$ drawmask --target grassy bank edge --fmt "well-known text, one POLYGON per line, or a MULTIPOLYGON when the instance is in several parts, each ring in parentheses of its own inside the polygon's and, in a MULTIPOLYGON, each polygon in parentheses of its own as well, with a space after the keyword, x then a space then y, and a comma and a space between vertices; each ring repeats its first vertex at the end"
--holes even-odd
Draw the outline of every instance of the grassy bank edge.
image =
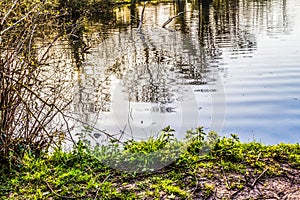
POLYGON ((100 149, 94 150, 80 142, 77 148, 70 152, 65 152, 58 148, 54 152, 45 154, 41 157, 36 157, 30 153, 26 154, 19 166, 13 166, 9 170, 2 165, 0 185, 0 199, 62 199, 66 198, 89 199, 191 199, 199 198, 205 199, 222 190, 224 194, 224 199, 232 199, 232 195, 235 195, 247 188, 252 188, 261 181, 276 177, 283 177, 292 171, 299 174, 300 160, 300 144, 281 144, 266 146, 257 142, 244 143, 239 141, 237 135, 221 138, 214 133, 204 134, 201 128, 191 132, 192 137, 183 142, 176 141, 165 132, 158 138, 151 138, 147 141, 131 141, 121 148, 113 148, 119 150, 111 154, 116 162, 123 162, 126 157, 126 166, 137 165, 150 167, 145 163, 145 159, 163 159, 163 157, 146 157, 162 148, 164 149, 163 155, 174 157, 174 162, 158 170, 148 170, 136 172, 130 172, 114 169, 110 163, 105 162, 108 150, 100 149), (184 147, 180 153, 176 155, 171 153, 174 146, 184 147), (205 154, 203 149, 211 147, 205 154), (98 154, 106 150, 106 154, 98 154), (140 156, 141 151, 144 156, 140 156), (138 154, 138 157, 132 156, 138 154))

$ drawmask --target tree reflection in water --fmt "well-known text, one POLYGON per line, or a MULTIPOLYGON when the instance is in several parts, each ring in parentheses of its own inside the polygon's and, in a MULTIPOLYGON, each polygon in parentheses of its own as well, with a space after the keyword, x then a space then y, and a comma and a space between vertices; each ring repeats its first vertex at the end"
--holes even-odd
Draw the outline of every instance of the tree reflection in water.
MULTIPOLYGON (((85 42, 77 42, 77 49, 84 49, 88 42, 89 53, 77 50, 72 52, 77 64, 78 76, 75 86, 74 104, 75 110, 74 114, 83 121, 97 127, 105 127, 114 126, 115 119, 107 120, 108 116, 115 118, 127 118, 122 123, 130 123, 130 119, 133 120, 132 113, 129 108, 124 109, 129 113, 125 115, 116 116, 120 111, 113 111, 113 104, 128 102, 139 107, 139 112, 148 114, 157 112, 167 114, 169 118, 172 113, 178 112, 179 103, 195 96, 206 99, 205 103, 211 101, 212 95, 219 92, 217 85, 218 73, 222 68, 222 48, 232 48, 232 58, 238 58, 239 56, 250 57, 257 47, 256 39, 250 28, 249 24, 270 23, 275 23, 267 17, 261 16, 270 6, 267 1, 261 3, 254 1, 231 0, 223 1, 216 0, 206 1, 196 0, 191 2, 179 1, 171 3, 148 4, 145 10, 144 23, 141 33, 136 31, 137 23, 143 6, 134 4, 117 7, 113 11, 115 18, 111 21, 99 22, 100 16, 94 18, 84 25, 85 31, 78 39, 85 42), (173 20, 166 29, 161 28, 162 24, 170 17, 180 12, 185 13, 173 20), (116 91, 124 94, 116 96, 116 91), (192 91, 192 95, 186 94, 192 91)), ((285 13, 285 0, 282 9, 283 17, 282 21, 284 31, 289 31, 287 20, 285 13)), ((193 108, 198 113, 190 115, 198 119, 199 113, 197 102, 193 108)), ((117 129, 112 129, 112 131, 122 130, 127 124, 116 124, 117 129)), ((152 127, 137 125, 144 130, 152 127)), ((145 119, 138 119, 137 121, 145 123, 145 119)), ((209 111, 204 115, 212 115, 209 111)), ((149 119, 154 123, 155 119, 149 119)))

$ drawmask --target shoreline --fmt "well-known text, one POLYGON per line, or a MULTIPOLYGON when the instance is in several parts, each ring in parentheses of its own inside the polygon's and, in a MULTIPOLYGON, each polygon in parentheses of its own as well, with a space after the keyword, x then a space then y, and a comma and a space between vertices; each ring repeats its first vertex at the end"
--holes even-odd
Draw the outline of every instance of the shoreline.
MULTIPOLYGON (((172 163, 158 170, 149 170, 144 173, 128 172, 112 168, 111 163, 104 162, 102 157, 83 143, 79 143, 78 147, 71 152, 67 153, 58 148, 51 154, 45 154, 41 157, 35 157, 27 153, 23 158, 21 168, 16 166, 2 175, 0 188, 1 199, 85 199, 251 199, 264 198, 294 199, 300 196, 300 144, 281 144, 265 146, 257 142, 244 143, 239 141, 238 137, 233 134, 231 138, 217 137, 216 143, 209 143, 209 135, 204 137, 203 132, 198 132, 188 142, 184 143, 185 147, 172 163), (206 145, 211 145, 210 151, 205 154, 201 153, 206 145)), ((165 141, 164 149, 170 150, 173 139, 164 140, 160 137, 146 141, 138 142, 133 141, 115 155, 114 160, 123 162, 126 157, 127 167, 131 164, 138 165, 142 167, 149 166, 144 162, 148 155, 156 151, 161 142, 165 141), (140 155, 136 157, 127 155, 140 155)), ((170 153, 164 158, 175 154, 170 153)))

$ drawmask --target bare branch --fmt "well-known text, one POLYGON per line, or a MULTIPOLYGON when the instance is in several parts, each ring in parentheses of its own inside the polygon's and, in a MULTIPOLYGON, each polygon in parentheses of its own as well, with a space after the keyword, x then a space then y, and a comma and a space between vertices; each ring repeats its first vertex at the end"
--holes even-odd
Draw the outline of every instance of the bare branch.
POLYGON ((162 26, 162 28, 164 28, 170 23, 171 23, 174 18, 178 17, 183 14, 187 12, 190 12, 188 11, 182 11, 184 12, 180 12, 176 15, 168 19, 162 26))
POLYGON ((17 21, 12 25, 8 27, 0 32, 0 37, 2 35, 7 31, 13 28, 14 27, 29 16, 30 13, 31 15, 32 11, 29 12, 17 21))
POLYGON ((250 186, 252 189, 254 187, 257 182, 264 174, 268 169, 267 167, 253 182, 250 186))
POLYGON ((74 117, 66 115, 64 115, 64 117, 70 118, 77 121, 81 123, 89 126, 98 131, 102 133, 108 137, 120 143, 120 144, 124 144, 124 143, 112 135, 103 130, 101 130, 95 127, 90 125, 90 124, 78 119, 77 119, 74 117))
POLYGON ((10 9, 6 14, 4 17, 1 22, 1 25, 2 27, 6 19, 12 11, 16 5, 18 1, 19 0, 15 0, 14 3, 10 9))

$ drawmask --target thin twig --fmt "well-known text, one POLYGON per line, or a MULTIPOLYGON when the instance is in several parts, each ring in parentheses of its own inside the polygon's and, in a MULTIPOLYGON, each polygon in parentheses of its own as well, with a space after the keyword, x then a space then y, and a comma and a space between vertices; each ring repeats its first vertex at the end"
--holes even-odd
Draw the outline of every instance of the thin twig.
POLYGON ((147 2, 145 2, 143 6, 142 13, 141 11, 141 16, 139 22, 138 31, 140 31, 142 27, 144 14, 145 9, 147 2))
POLYGON ((258 155, 257 160, 256 158, 256 162, 260 159, 261 153, 261 151, 258 155))
POLYGON ((46 134, 49 135, 47 131, 43 125, 43 123, 39 120, 37 116, 35 116, 35 112, 34 114, 28 105, 26 101, 27 100, 24 100, 22 96, 15 87, 12 86, 12 90, 17 94, 23 103, 27 110, 30 114, 36 121, 46 134))
POLYGON ((30 12, 29 12, 17 21, 13 24, 0 32, 0 35, 2 35, 7 31, 14 27, 29 16, 32 12, 31 10, 30 12))
MULTIPOLYGON (((94 198, 94 200, 96 200, 100 189, 102 187, 99 187, 96 192, 96 194, 94 198)), ((110 177, 110 173, 102 182, 101 184, 102 184, 110 177)))
POLYGON ((118 139, 112 135, 108 133, 103 130, 101 130, 93 126, 88 123, 81 120, 77 119, 74 117, 67 115, 63 115, 64 117, 73 119, 83 124, 87 125, 100 132, 106 135, 106 136, 115 140, 122 144, 125 144, 118 139))
POLYGON ((96 192, 96 196, 95 194, 94 200, 96 200, 100 189, 100 188, 99 186, 96 192))
POLYGON ((127 125, 126 123, 123 129, 124 130, 120 130, 120 135, 119 140, 120 142, 123 136, 124 136, 127 125))
POLYGON ((230 184, 227 178, 226 179, 226 175, 223 167, 222 165, 221 170, 223 174, 223 177, 225 181, 225 184, 228 186, 226 187, 230 187, 230 184))
POLYGON ((187 12, 190 12, 188 11, 182 11, 184 12, 180 12, 176 15, 168 19, 162 26, 162 28, 164 28, 171 22, 172 22, 173 19, 180 16, 181 15, 187 12))
MULTIPOLYGON (((64 121, 65 121, 69 134, 70 137, 73 143, 76 145, 76 143, 71 134, 70 135, 70 130, 66 119, 66 115, 63 112, 63 111, 54 104, 49 103, 39 96, 39 95, 26 85, 18 80, 15 79, 9 76, 4 73, 2 73, 2 75, 8 78, 16 83, 20 85, 25 89, 32 94, 44 104, 51 108, 55 108, 62 116, 64 121)), ((109 135, 108 133, 107 135, 109 135)))
POLYGON ((199 182, 197 176, 195 176, 196 181, 196 185, 194 189, 192 190, 191 195, 192 196, 198 188, 199 186, 199 182))
POLYGON ((253 182, 251 185, 251 188, 253 188, 257 182, 264 174, 268 169, 267 167, 253 182))
POLYGON ((32 32, 30 38, 28 47, 28 51, 32 50, 31 49, 32 41, 35 29, 36 29, 37 25, 38 24, 35 24, 32 30, 32 32))
MULTIPOLYGON (((128 112, 129 117, 127 118, 128 120, 128 124, 131 135, 131 138, 134 139, 133 135, 133 131, 131 126, 130 119, 130 117, 133 122, 132 111, 130 99, 129 97, 128 105, 129 109, 128 107, 129 111, 128 112)), ((130 98, 130 93, 129 96, 130 98)))
POLYGON ((57 193, 52 189, 47 181, 45 181, 45 182, 47 186, 51 191, 52 193, 60 198, 67 199, 77 199, 81 197, 69 197, 60 195, 57 193))
POLYGON ((239 193, 243 190, 244 190, 244 187, 242 187, 230 195, 230 199, 232 199, 239 193))
POLYGON ((12 11, 16 5, 18 1, 19 0, 15 0, 14 3, 10 9, 6 14, 2 20, 1 23, 1 27, 3 25, 6 19, 12 11))

